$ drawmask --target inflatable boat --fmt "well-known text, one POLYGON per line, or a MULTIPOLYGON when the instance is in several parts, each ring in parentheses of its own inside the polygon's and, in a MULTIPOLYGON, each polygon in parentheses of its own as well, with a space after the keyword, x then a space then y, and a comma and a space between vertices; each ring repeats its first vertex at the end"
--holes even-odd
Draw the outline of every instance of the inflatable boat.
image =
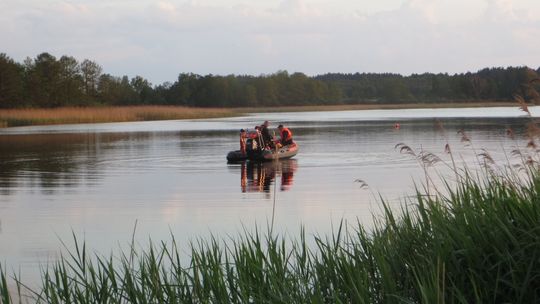
POLYGON ((293 143, 289 145, 274 149, 267 149, 259 150, 250 148, 249 139, 246 151, 246 153, 243 153, 239 150, 229 152, 226 157, 229 162, 235 162, 247 160, 258 161, 268 161, 292 158, 298 153, 299 148, 297 144, 293 143))

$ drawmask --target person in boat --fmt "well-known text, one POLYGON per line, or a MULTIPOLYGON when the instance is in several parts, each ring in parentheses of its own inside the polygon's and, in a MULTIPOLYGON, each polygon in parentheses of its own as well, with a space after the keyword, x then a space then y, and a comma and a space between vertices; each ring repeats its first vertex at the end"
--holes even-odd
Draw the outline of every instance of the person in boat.
POLYGON ((292 133, 289 129, 280 124, 278 127, 278 129, 280 133, 280 143, 282 146, 286 146, 292 144, 293 144, 292 133))
POLYGON ((255 126, 255 133, 253 138, 254 146, 253 150, 261 149, 264 148, 264 144, 261 133, 260 126, 255 126))
POLYGON ((260 130, 264 144, 264 147, 268 147, 273 148, 274 146, 273 137, 270 133, 269 128, 268 130, 269 125, 269 121, 264 121, 264 123, 260 126, 260 130))
POLYGON ((246 148, 247 134, 245 130, 243 129, 241 129, 240 132, 240 151, 242 155, 246 155, 246 148))

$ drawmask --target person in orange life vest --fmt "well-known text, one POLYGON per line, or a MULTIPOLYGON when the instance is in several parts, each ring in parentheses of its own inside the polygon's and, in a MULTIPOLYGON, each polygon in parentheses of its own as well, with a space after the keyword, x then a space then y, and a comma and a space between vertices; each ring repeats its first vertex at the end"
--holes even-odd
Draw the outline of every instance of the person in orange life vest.
POLYGON ((285 146, 293 143, 292 134, 292 132, 287 128, 283 127, 283 125, 279 125, 278 128, 280 132, 281 139, 280 140, 281 145, 285 146))
POLYGON ((240 132, 240 151, 244 156, 246 153, 246 143, 247 135, 245 130, 243 129, 241 129, 240 132))

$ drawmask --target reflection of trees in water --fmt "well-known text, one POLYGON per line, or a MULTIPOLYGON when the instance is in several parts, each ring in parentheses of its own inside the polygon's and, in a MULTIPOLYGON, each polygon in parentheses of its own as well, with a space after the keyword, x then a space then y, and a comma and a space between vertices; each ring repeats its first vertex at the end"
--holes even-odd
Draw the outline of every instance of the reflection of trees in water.
POLYGON ((0 188, 8 195, 11 188, 17 187, 19 182, 26 181, 31 187, 38 186, 44 189, 44 193, 50 193, 54 192, 53 188, 57 186, 73 187, 78 185, 84 174, 90 166, 91 160, 95 150, 90 148, 90 144, 97 142, 96 135, 66 134, 56 135, 35 135, 5 136, 0 138, 0 149, 1 153, 0 162, 0 188), (81 162, 77 157, 84 155, 89 156, 87 162, 81 162))
POLYGON ((101 163, 102 154, 115 147, 109 144, 126 140, 133 141, 142 137, 146 138, 152 135, 147 133, 83 133, 79 134, 40 134, 0 136, 0 194, 7 195, 11 194, 13 189, 24 184, 31 187, 40 187, 45 194, 53 194, 59 187, 74 188, 83 182, 90 183, 96 183, 100 178, 99 172, 104 169, 101 163))
POLYGON ((240 167, 241 173, 241 188, 242 192, 263 192, 270 193, 272 183, 276 181, 276 177, 280 177, 280 190, 285 191, 289 190, 293 183, 294 174, 298 168, 296 159, 291 159, 287 160, 283 160, 274 162, 243 162, 240 167))

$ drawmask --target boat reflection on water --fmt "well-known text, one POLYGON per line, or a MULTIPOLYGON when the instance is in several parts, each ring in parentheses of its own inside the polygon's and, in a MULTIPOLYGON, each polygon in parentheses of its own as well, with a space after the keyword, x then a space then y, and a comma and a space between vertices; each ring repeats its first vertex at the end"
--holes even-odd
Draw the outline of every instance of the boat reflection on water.
POLYGON ((241 163, 241 190, 243 193, 250 192, 263 192, 270 193, 272 183, 276 181, 276 177, 280 179, 279 187, 280 191, 287 191, 292 187, 295 173, 298 167, 296 159, 289 159, 285 160, 268 162, 253 162, 247 161, 241 163))

